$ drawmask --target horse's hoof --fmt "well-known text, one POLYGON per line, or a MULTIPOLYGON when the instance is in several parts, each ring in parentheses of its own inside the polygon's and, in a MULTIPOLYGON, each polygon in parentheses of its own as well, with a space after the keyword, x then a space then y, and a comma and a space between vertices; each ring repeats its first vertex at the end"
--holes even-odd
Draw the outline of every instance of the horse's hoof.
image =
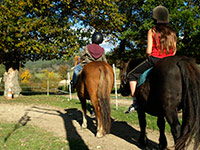
POLYGON ((82 124, 82 128, 86 129, 87 128, 87 124, 82 124))
POLYGON ((146 138, 142 139, 144 138, 139 138, 138 143, 143 147, 147 147, 147 139, 146 138))
POLYGON ((104 136, 102 133, 97 132, 96 137, 100 138, 104 136))
POLYGON ((160 144, 158 145, 160 150, 167 150, 167 146, 164 146, 160 144))

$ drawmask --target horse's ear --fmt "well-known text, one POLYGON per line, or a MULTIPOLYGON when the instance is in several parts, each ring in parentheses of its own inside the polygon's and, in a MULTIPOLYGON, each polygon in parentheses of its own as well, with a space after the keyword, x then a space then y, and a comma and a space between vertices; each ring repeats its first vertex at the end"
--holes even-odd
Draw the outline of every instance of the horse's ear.
POLYGON ((122 66, 128 63, 129 61, 129 59, 123 59, 121 60, 120 61, 120 66, 122 66))
POLYGON ((120 61, 120 69, 121 67, 122 65, 123 67, 124 62, 122 61, 120 61))
POLYGON ((128 63, 130 59, 130 58, 125 57, 125 59, 124 57, 121 61, 125 63, 128 63))
POLYGON ((120 70, 123 70, 125 66, 126 63, 122 60, 120 62, 120 70))

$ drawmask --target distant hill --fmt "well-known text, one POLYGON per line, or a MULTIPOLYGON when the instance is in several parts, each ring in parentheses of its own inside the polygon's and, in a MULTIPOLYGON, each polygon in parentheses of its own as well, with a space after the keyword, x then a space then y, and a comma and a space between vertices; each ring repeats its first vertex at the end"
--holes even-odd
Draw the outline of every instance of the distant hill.
POLYGON ((25 68, 26 68, 33 72, 38 73, 42 72, 46 69, 48 69, 50 71, 58 72, 59 67, 62 65, 67 65, 69 68, 73 67, 73 58, 69 59, 68 61, 60 60, 55 60, 57 59, 46 61, 48 60, 44 60, 34 61, 36 62, 29 61, 25 64, 25 68))

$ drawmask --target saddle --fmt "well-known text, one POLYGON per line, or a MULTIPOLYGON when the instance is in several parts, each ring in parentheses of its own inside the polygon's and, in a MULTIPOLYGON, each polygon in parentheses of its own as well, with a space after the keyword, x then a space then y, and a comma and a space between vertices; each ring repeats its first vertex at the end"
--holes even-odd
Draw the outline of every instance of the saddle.
POLYGON ((152 69, 152 67, 150 68, 143 73, 140 77, 137 84, 137 87, 141 86, 146 80, 150 73, 152 69))

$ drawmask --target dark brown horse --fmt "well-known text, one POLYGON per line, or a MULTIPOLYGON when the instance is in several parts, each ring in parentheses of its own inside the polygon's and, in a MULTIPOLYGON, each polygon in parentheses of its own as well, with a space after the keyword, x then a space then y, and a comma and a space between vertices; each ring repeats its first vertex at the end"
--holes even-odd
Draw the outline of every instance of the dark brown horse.
POLYGON ((81 102, 82 108, 83 118, 83 122, 82 127, 85 128, 87 127, 86 112, 86 99, 91 100, 92 105, 93 105, 97 120, 97 124, 98 124, 97 128, 97 132, 96 137, 101 137, 110 132, 111 122, 110 98, 110 94, 113 87, 114 79, 114 75, 112 67, 108 64, 104 62, 99 61, 95 61, 85 65, 82 71, 78 77, 78 81, 76 87, 78 96, 81 102))
MULTIPOLYGON (((152 115, 157 116, 157 124, 160 130, 159 145, 159 149, 165 149, 167 146, 167 141, 165 135, 165 118, 169 124, 171 128, 171 132, 173 136, 175 145, 175 150, 179 150, 186 149, 191 142, 194 136, 194 148, 195 150, 199 148, 200 136, 200 70, 194 60, 190 58, 182 56, 174 56, 172 57, 168 57, 160 60, 152 70, 150 74, 145 83, 140 86, 136 88, 136 98, 138 103, 138 107, 137 111, 141 132, 139 140, 140 144, 147 146, 146 129, 145 131, 146 126, 145 113, 152 115), (182 109, 182 123, 180 123, 178 117, 178 112, 182 109)), ((131 70, 133 66, 129 65, 135 61, 131 61, 121 72, 121 91, 122 95, 127 95, 127 93, 130 93, 130 88, 128 83, 126 77, 128 73, 127 70, 131 70)))

